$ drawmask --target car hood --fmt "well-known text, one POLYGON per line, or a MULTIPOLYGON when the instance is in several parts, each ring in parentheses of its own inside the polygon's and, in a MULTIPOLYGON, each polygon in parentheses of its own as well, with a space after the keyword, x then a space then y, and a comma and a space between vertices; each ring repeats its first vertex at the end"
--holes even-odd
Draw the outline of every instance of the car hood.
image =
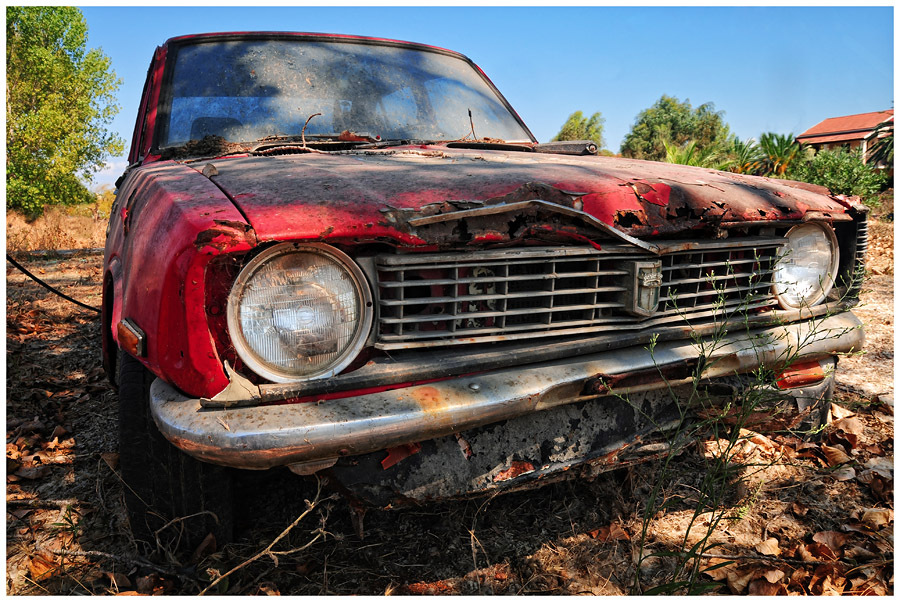
POLYGON ((461 150, 435 146, 425 146, 348 152, 228 157, 192 163, 226 193, 249 221, 260 241, 295 239, 392 241, 414 246, 502 241, 534 234, 542 222, 544 231, 596 240, 598 231, 629 237, 655 238, 691 229, 716 228, 728 223, 799 220, 812 211, 824 219, 845 212, 850 204, 819 186, 663 163, 594 156, 561 156, 526 152, 461 150), (509 213, 528 214, 532 219, 527 229, 509 213))

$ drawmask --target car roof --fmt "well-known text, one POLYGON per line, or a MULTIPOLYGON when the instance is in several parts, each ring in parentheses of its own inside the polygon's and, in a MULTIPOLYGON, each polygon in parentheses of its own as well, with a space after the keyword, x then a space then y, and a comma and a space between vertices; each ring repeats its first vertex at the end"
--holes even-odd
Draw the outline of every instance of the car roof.
POLYGON ((471 61, 461 53, 440 47, 418 43, 385 38, 329 33, 301 32, 269 31, 239 31, 237 32, 218 32, 191 34, 183 35, 170 38, 164 42, 164 46, 207 41, 249 39, 303 39, 313 41, 336 41, 399 46, 439 52, 453 55, 471 61))

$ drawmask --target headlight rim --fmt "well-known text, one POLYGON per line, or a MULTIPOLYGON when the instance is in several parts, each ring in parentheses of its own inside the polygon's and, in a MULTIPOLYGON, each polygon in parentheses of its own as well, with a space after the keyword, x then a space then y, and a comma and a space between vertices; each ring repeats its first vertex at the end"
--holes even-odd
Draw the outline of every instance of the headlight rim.
POLYGON ((254 256, 242 267, 229 292, 226 309, 226 319, 229 336, 238 358, 257 375, 271 382, 283 384, 299 383, 333 377, 349 366, 359 355, 369 338, 374 319, 374 306, 371 286, 361 267, 344 252, 328 244, 308 242, 282 242, 268 247, 254 256), (256 272, 270 261, 282 255, 305 252, 323 256, 335 261, 344 268, 354 283, 359 304, 359 319, 353 342, 324 370, 302 376, 279 370, 263 360, 251 347, 244 336, 240 322, 240 302, 241 294, 256 272))
POLYGON ((819 293, 813 298, 804 300, 799 306, 787 302, 783 297, 783 293, 779 292, 779 286, 784 286, 777 278, 778 265, 777 261, 772 277, 772 293, 781 308, 787 310, 796 310, 814 307, 825 301, 835 284, 837 279, 840 262, 840 248, 835 231, 829 224, 812 221, 793 225, 783 236, 789 242, 791 233, 801 228, 816 227, 826 236, 832 252, 832 261, 826 274, 819 286, 819 293))

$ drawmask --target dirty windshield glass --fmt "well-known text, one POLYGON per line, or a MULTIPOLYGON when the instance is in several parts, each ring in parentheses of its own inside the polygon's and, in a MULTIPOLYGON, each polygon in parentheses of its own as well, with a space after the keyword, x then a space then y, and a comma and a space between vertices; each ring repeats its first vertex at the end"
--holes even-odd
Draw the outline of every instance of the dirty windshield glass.
POLYGON ((407 48, 369 44, 292 40, 247 40, 202 43, 178 48, 169 98, 168 122, 164 126, 160 147, 175 146, 213 134, 232 142, 248 142, 271 136, 299 136, 306 120, 314 114, 307 127, 306 136, 337 134, 345 130, 388 139, 454 140, 469 136, 486 137, 514 141, 531 141, 529 136, 475 69, 463 60, 439 53, 407 48))

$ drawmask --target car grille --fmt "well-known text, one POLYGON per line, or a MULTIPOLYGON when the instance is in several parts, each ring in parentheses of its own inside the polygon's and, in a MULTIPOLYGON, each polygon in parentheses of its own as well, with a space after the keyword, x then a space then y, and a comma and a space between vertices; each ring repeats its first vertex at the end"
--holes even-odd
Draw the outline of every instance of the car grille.
POLYGON ((748 244, 714 242, 685 244, 686 249, 658 256, 634 252, 633 246, 601 251, 592 248, 548 247, 454 253, 380 256, 375 259, 379 316, 376 345, 383 349, 428 347, 556 336, 564 336, 620 329, 650 328, 668 323, 696 324, 730 312, 756 310, 776 304, 771 292, 771 273, 782 239, 764 239, 748 244), (625 261, 662 261, 662 280, 659 305, 651 317, 632 315, 626 306, 626 291, 630 286, 625 261))
POLYGON ((856 234, 855 256, 852 271, 850 275, 851 284, 849 292, 849 296, 857 298, 861 292, 865 272, 864 269, 868 247, 869 237, 867 220, 864 218, 856 222, 857 229, 856 234))

